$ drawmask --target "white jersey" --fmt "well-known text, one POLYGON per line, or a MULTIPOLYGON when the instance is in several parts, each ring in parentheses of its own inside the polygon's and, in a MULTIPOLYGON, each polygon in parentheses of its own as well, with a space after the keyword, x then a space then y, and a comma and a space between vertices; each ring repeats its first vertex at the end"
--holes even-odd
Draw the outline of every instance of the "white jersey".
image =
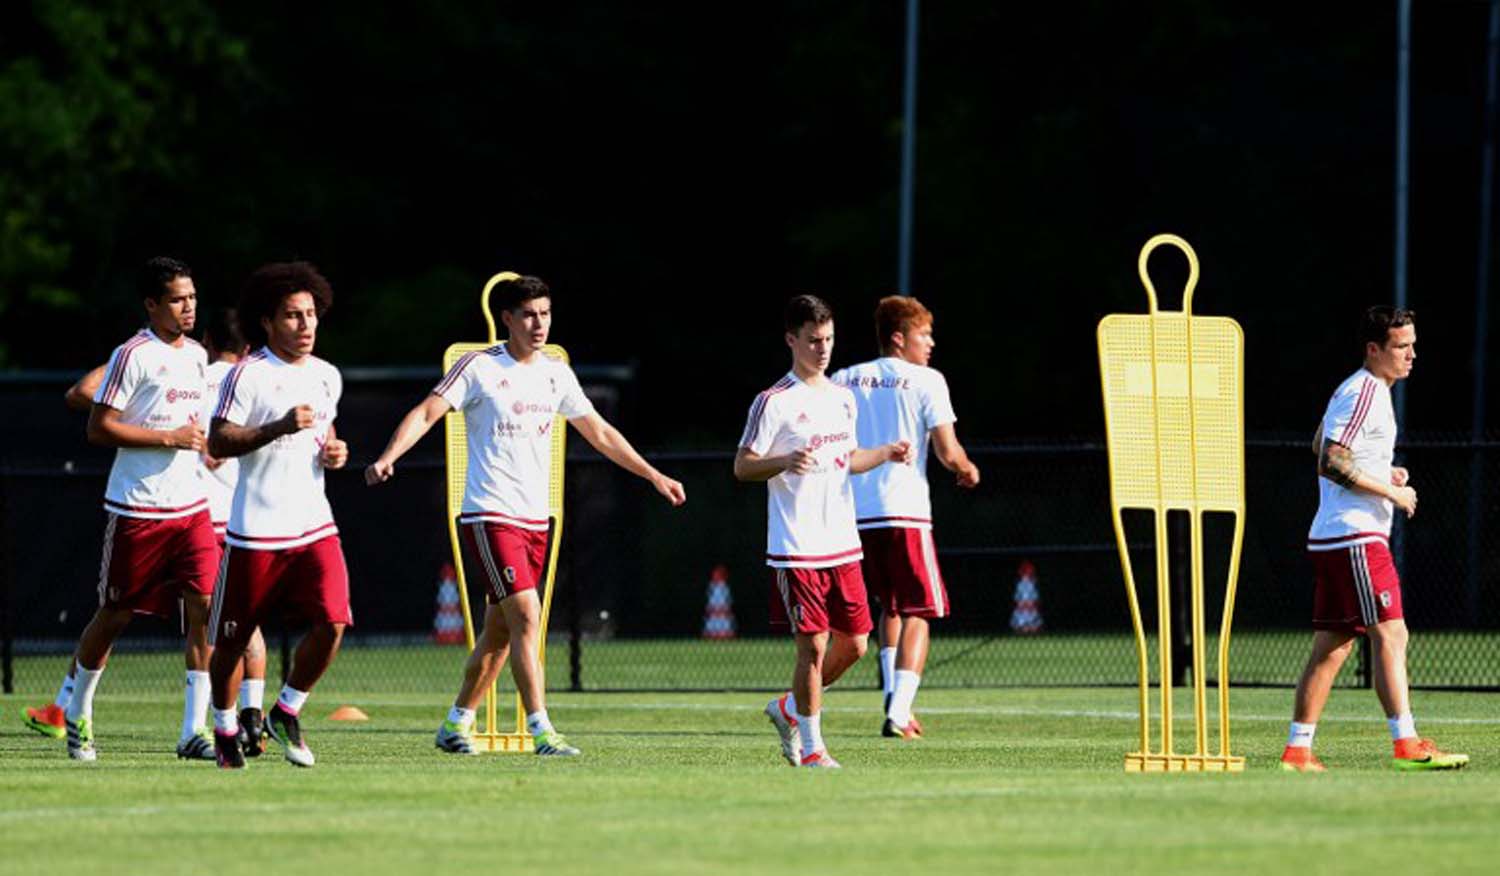
MULTIPOLYGON (((178 346, 167 343, 146 327, 114 350, 93 401, 121 412, 120 422, 145 429, 170 431, 201 420, 206 388, 206 353, 200 345, 185 337, 178 346)), ((198 470, 198 455, 195 451, 156 447, 119 447, 111 469, 104 499, 105 510, 122 516, 152 519, 168 519, 192 515, 208 507, 198 470)))
POLYGON ((301 546, 338 533, 324 490, 324 470, 319 457, 336 417, 343 383, 338 368, 312 355, 296 365, 285 363, 264 347, 238 362, 223 383, 214 417, 244 427, 258 427, 284 417, 292 408, 306 404, 314 409, 315 425, 280 437, 241 457, 240 475, 232 498, 225 543, 235 547, 259 550, 277 550, 301 546))
POLYGON ((813 452, 816 466, 803 476, 784 471, 768 480, 766 565, 776 568, 829 568, 862 559, 861 543, 856 528, 850 469, 852 452, 857 449, 855 400, 849 390, 830 381, 810 386, 791 372, 772 387, 758 395, 751 407, 739 446, 763 457, 784 455, 800 448, 813 452))
POLYGON ((853 392, 858 412, 857 444, 868 448, 904 440, 910 443, 916 453, 912 465, 883 465, 852 478, 859 529, 899 527, 931 530, 931 506, 927 471, 931 430, 956 421, 945 379, 939 371, 894 357, 884 357, 836 372, 831 379, 853 392))
POLYGON ((552 458, 552 430, 557 416, 575 420, 595 411, 568 363, 545 352, 524 365, 511 357, 504 342, 486 349, 469 353, 458 360, 432 391, 464 416, 468 449, 466 479, 460 522, 488 521, 540 532, 548 529, 552 458))
MULTIPOLYGON (((239 461, 236 457, 220 460, 220 465, 212 470, 200 465, 200 473, 207 496, 211 519, 216 533, 221 536, 225 533, 233 496, 239 473, 239 461)), ((232 363, 220 360, 209 364, 206 369, 207 394, 202 419, 206 432, 218 403, 219 391, 223 381, 234 367, 232 363)))
MULTIPOLYGON (((1390 477, 1397 429, 1389 385, 1362 368, 1339 386, 1332 396, 1320 427, 1321 441, 1334 441, 1351 449, 1357 469, 1385 483, 1390 477)), ((1340 486, 1321 475, 1318 479, 1320 494, 1319 507, 1308 535, 1308 550, 1331 550, 1374 541, 1388 541, 1392 521, 1393 503, 1387 499, 1340 486)))

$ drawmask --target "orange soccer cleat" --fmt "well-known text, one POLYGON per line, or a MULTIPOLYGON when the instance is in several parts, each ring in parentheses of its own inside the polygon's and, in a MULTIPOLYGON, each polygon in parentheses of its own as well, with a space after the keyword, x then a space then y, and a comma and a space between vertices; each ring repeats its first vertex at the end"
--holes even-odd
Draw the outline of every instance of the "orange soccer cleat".
POLYGON ((1464 768, 1469 763, 1469 756, 1465 754, 1442 752, 1430 739, 1412 737, 1395 740, 1394 747, 1393 767, 1398 770, 1407 771, 1430 770, 1451 770, 1464 768))
POLYGON ((1284 750, 1281 760, 1281 769, 1285 771, 1306 772, 1325 772, 1326 768, 1322 762, 1312 754, 1311 748, 1287 746, 1284 750))
POLYGON ((26 708, 24 722, 27 727, 41 734, 60 740, 66 737, 65 717, 63 708, 54 704, 50 704, 40 709, 31 707, 26 708))

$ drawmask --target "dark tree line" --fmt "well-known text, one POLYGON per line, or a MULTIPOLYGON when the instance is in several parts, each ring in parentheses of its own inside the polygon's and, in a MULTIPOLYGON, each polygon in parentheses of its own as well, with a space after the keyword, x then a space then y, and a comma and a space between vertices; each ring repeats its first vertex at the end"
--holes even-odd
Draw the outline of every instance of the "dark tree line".
MULTIPOLYGON (((205 305, 229 303, 248 270, 269 258, 308 257, 333 278, 339 297, 321 345, 340 365, 433 363, 446 342, 477 337, 476 291, 490 272, 507 268, 544 275, 556 289, 557 339, 581 361, 638 363, 630 422, 646 445, 722 445, 737 435, 748 400, 786 366, 776 315, 788 293, 814 290, 836 305, 842 364, 874 353, 867 313, 894 282, 902 37, 901 3, 774 2, 730 9, 708 4, 214 4, 198 0, 34 2, 0 10, 0 366, 80 369, 104 356, 138 318, 128 276, 139 259, 165 251, 195 264, 205 305)), ((1014 5, 948 0, 924 8, 914 290, 938 313, 937 365, 949 373, 966 435, 976 439, 1099 432, 1093 325, 1103 313, 1143 307, 1134 256, 1149 235, 1171 230, 1191 240, 1204 263, 1198 310, 1237 317, 1247 329, 1251 428, 1309 432, 1331 386, 1353 366, 1352 311, 1391 296, 1394 11, 1369 3, 1227 7, 1207 0, 1014 5)), ((1422 316, 1421 359, 1411 392, 1411 425, 1433 431, 1467 426, 1483 84, 1484 4, 1422 5, 1415 20, 1411 300, 1422 316)), ((1176 290, 1184 271, 1164 257, 1158 286, 1176 290)))

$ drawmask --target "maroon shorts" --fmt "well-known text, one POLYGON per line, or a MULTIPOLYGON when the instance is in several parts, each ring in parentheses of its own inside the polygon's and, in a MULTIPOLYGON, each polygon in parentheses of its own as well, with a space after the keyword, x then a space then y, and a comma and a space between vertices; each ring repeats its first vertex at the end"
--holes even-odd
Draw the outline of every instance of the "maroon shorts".
POLYGON ((873 627, 859 562, 855 561, 832 567, 815 569, 797 568, 774 568, 770 569, 772 579, 770 623, 773 629, 792 629, 799 634, 815 634, 833 630, 852 636, 869 634, 873 627))
POLYGON ((950 608, 946 591, 938 565, 935 547, 930 530, 905 527, 888 527, 859 530, 864 556, 862 565, 865 581, 871 597, 879 601, 886 616, 911 616, 927 618, 941 618, 949 616, 950 608))
POLYGON ((211 644, 246 643, 259 624, 274 616, 307 623, 327 622, 352 625, 348 575, 339 537, 330 535, 305 545, 278 550, 255 550, 231 546, 226 548, 213 598, 209 631, 211 644))
POLYGON ((487 602, 494 604, 521 591, 538 589, 542 585, 549 547, 549 532, 525 529, 511 525, 480 520, 460 524, 464 542, 468 549, 471 567, 479 570, 486 587, 487 602))
POLYGON ((1326 551, 1308 551, 1315 573, 1313 627, 1320 630, 1341 631, 1361 634, 1376 623, 1403 618, 1402 601, 1399 578, 1386 542, 1375 541, 1326 551))
POLYGON ((208 514, 206 510, 191 515, 168 519, 146 519, 107 514, 98 590, 100 605, 167 617, 173 614, 181 597, 189 593, 206 595, 212 593, 219 562, 219 553, 208 514))

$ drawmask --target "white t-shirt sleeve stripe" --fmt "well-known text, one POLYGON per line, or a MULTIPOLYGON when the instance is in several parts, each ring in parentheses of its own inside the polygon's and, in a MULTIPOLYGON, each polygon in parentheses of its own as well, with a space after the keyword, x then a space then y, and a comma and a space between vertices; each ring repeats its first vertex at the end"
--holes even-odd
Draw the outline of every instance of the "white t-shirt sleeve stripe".
POLYGON ((460 408, 464 393, 457 393, 457 400, 449 395, 449 391, 460 378, 467 367, 477 356, 477 352, 470 352, 461 357, 433 389, 430 393, 442 397, 446 400, 456 409, 460 408))
POLYGON ((225 419, 243 426, 243 409, 237 411, 239 419, 233 419, 230 415, 231 410, 235 409, 235 400, 237 387, 246 366, 253 359, 247 358, 237 363, 223 382, 220 392, 219 400, 213 415, 214 419, 225 419))
POLYGON ((1362 382, 1361 387, 1353 408, 1336 441, 1347 446, 1354 440, 1363 424, 1364 420, 1374 396, 1374 382, 1367 379, 1362 382))
POLYGON ((116 349, 106 370, 105 378, 93 401, 122 411, 128 403, 137 381, 131 373, 130 365, 131 355, 135 349, 145 343, 147 339, 141 335, 137 335, 116 349))
POLYGON ((750 410, 745 430, 740 441, 739 446, 750 450, 758 455, 763 456, 769 451, 775 436, 775 430, 766 423, 770 405, 771 390, 759 395, 750 410))

